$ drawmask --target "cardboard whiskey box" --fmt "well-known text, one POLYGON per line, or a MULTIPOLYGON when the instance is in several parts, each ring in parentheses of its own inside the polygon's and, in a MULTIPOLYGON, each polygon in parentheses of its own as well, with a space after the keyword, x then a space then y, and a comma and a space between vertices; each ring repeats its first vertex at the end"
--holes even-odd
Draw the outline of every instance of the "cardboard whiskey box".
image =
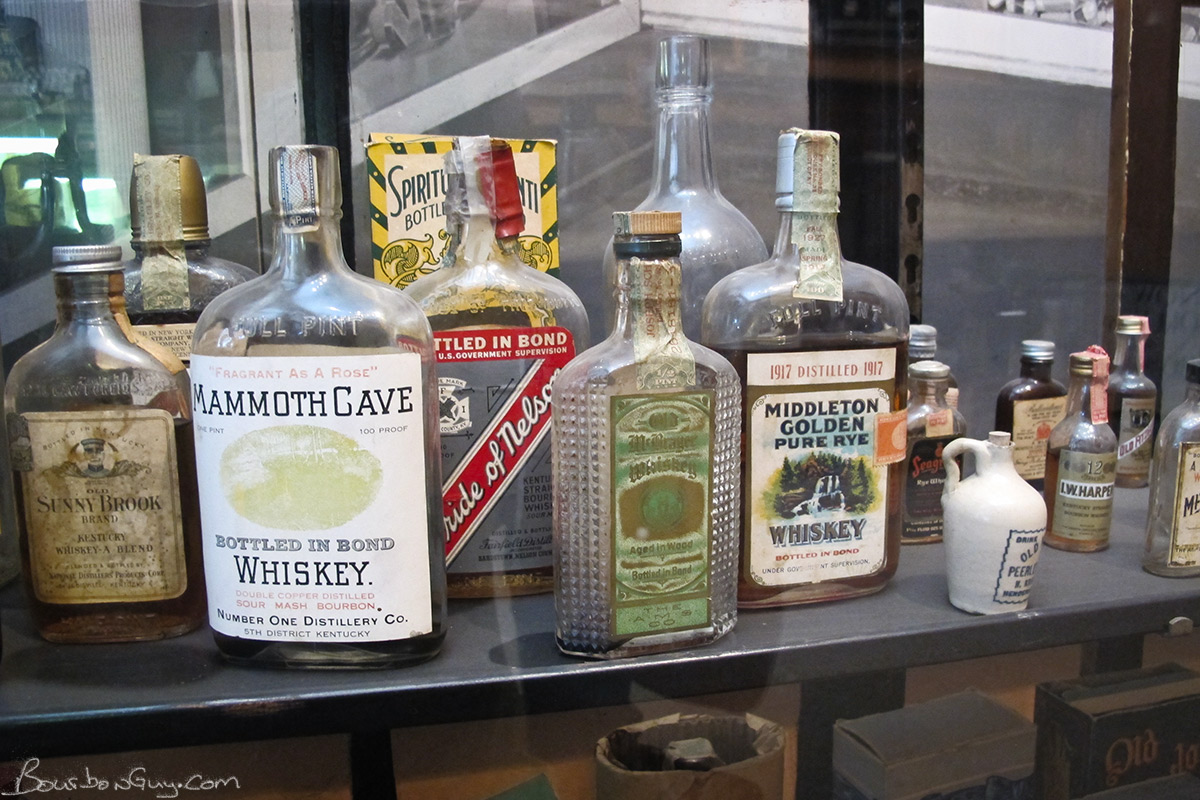
MULTIPOLYGON (((445 194, 444 156, 453 147, 453 136, 371 133, 367 143, 367 159, 373 267, 375 278, 401 288, 438 268, 445 258, 448 244, 443 203, 445 194)), ((512 147, 526 222, 518 240, 522 260, 534 268, 556 275, 560 264, 558 229, 556 141, 536 139, 504 139, 512 147)))
POLYGON ((1176 664, 1165 664, 1158 667, 1110 673, 1038 685, 1035 700, 1035 721, 1038 727, 1037 768, 1035 786, 1040 800, 1067 800, 1180 772, 1200 770, 1200 674, 1176 664))
POLYGON ((897 710, 835 723, 833 747, 833 800, 948 800, 961 797, 986 797, 990 800, 1026 800, 1030 797, 1036 736, 1033 723, 978 691, 970 690, 897 710))

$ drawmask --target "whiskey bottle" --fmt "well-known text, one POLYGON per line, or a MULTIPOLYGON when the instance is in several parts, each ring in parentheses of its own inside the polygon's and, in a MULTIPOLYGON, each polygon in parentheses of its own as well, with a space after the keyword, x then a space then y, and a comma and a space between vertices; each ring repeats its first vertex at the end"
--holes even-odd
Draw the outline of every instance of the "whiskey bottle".
POLYGON ((275 222, 274 253, 268 273, 219 295, 202 313, 195 334, 191 370, 210 625, 221 653, 233 661, 287 667, 384 667, 428 659, 437 653, 445 633, 444 533, 441 519, 438 420, 432 332, 418 306, 395 288, 354 273, 345 262, 340 241, 341 192, 337 150, 326 146, 283 146, 270 151, 270 202, 275 222))
POLYGON ((52 252, 57 321, 52 337, 15 362, 4 393, 11 463, 16 481, 21 556, 32 616, 42 637, 55 642, 107 642, 157 639, 179 635, 200 625, 204 614, 204 592, 190 414, 185 371, 174 371, 140 345, 126 317, 120 248, 113 246, 56 247, 52 252))
MULTIPOLYGON (((651 191, 635 210, 679 211, 682 216, 682 252, 680 258, 683 271, 682 305, 684 333, 692 341, 700 341, 701 310, 707 293, 718 280, 736 269, 765 261, 768 254, 763 239, 751 222, 722 195, 713 166, 710 138, 710 118, 713 86, 710 71, 707 39, 682 35, 660 39, 655 84, 655 102, 659 111, 651 191)), ((605 286, 615 286, 616 266, 611 240, 605 252, 605 286)), ((610 296, 606 295, 606 318, 611 326, 614 309, 610 296)))
POLYGON ((459 137, 447 159, 447 224, 454 257, 435 272, 412 283, 405 291, 424 311, 434 331, 437 361, 443 485, 441 510, 446 528, 447 585, 449 598, 526 594, 553 590, 552 517, 550 446, 550 386, 556 374, 587 344, 588 322, 583 303, 564 283, 521 262, 516 241, 524 221, 512 151, 507 143, 485 137, 459 137))
POLYGON ((1123 315, 1118 318, 1116 326, 1116 348, 1108 385, 1108 409, 1109 423, 1118 438, 1116 485, 1126 489, 1148 486, 1153 444, 1153 436, 1157 395, 1156 385, 1143 373, 1145 340, 1150 333, 1148 319, 1141 316, 1123 315))
POLYGON ((1102 348, 1093 345, 1087 351, 1070 354, 1070 379, 1065 417, 1052 430, 1049 438, 1045 479, 1048 521, 1045 543, 1060 550, 1095 551, 1105 549, 1109 543, 1116 462, 1116 436, 1109 426, 1107 413, 1108 357, 1102 348))
POLYGON ((576 357, 560 374, 553 385, 553 436, 556 640, 560 649, 572 655, 608 658, 669 650, 711 642, 730 630, 736 620, 738 407, 740 398, 736 373, 723 357, 685 338, 680 317, 680 218, 678 212, 614 213, 618 308, 615 331, 603 342, 576 357))
POLYGON ((1021 477, 1041 492, 1044 485, 1047 443, 1051 431, 1066 414, 1067 389, 1050 376, 1055 354, 1055 343, 1043 340, 1022 340, 1020 347, 1020 376, 1003 386, 997 396, 994 429, 1011 433, 1014 465, 1021 477))
POLYGON ((966 423, 962 414, 948 404, 947 398, 950 368, 941 361, 924 360, 909 365, 908 371, 911 394, 907 411, 907 449, 902 540, 904 544, 942 541, 943 535, 942 491, 946 481, 946 470, 943 460, 943 448, 950 442, 966 433, 966 423))
MULTIPOLYGON (((933 325, 919 324, 910 325, 909 361, 913 363, 925 360, 935 360, 937 356, 937 330, 933 325)), ((956 377, 951 373, 948 378, 948 385, 945 400, 951 408, 958 408, 959 392, 958 383, 956 377)))
POLYGON ((743 607, 783 605, 851 597, 880 591, 895 571, 900 547, 906 449, 906 380, 909 311, 902 290, 881 272, 842 259, 837 232, 838 186, 838 137, 836 133, 793 129, 779 136, 776 207, 782 216, 772 259, 725 277, 713 288, 705 304, 703 342, 726 356, 739 372, 744 390, 741 564, 739 570, 739 605, 743 607))
POLYGON ((186 365, 189 359, 195 324, 204 308, 220 293, 257 276, 247 267, 209 255, 210 240, 205 186, 198 163, 187 155, 135 156, 130 188, 131 242, 135 257, 126 264, 125 276, 127 312, 137 334, 168 349, 186 365))
POLYGON ((1142 561, 1143 568, 1154 574, 1171 577, 1192 577, 1200 574, 1200 360, 1188 361, 1185 370, 1186 398, 1162 420, 1155 445, 1145 548, 1142 561))

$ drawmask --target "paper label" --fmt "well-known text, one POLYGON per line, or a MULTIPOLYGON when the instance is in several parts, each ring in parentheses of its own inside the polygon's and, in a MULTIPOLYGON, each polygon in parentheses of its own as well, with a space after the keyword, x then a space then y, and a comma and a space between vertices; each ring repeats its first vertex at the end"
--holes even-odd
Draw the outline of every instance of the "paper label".
POLYGON ((954 434, 954 418, 952 409, 941 409, 927 413, 925 420, 925 438, 931 438, 948 436, 954 434))
POLYGON ((886 556, 887 464, 903 461, 906 453, 906 413, 891 411, 896 371, 896 351, 893 347, 856 350, 747 354, 746 422, 744 490, 748 551, 742 554, 751 579, 766 586, 803 584, 872 574, 882 568, 886 556))
POLYGON ((20 455, 14 454, 14 466, 20 473, 34 593, 41 602, 68 604, 164 600, 180 596, 188 586, 179 493, 174 419, 168 412, 152 408, 116 411, 28 412, 10 421, 20 455))
POLYGON ((255 358, 192 356, 191 375, 210 625, 228 636, 277 641, 347 642, 396 640, 430 633, 432 624, 422 397, 421 358, 416 352, 371 355, 255 358))
POLYGON ((487 328, 434 332, 437 357, 443 481, 443 513, 447 538, 446 554, 450 572, 471 573, 533 569, 552 565, 552 493, 549 448, 551 384, 555 376, 576 353, 570 331, 560 327, 533 328, 487 328))
POLYGON ((192 340, 195 328, 195 322, 190 323, 180 323, 149 325, 134 325, 133 330, 139 336, 163 347, 173 353, 185 366, 189 364, 190 360, 192 340))
POLYGON ((1022 530, 1010 529, 1004 551, 993 594, 993 603, 1026 606, 1032 586, 1033 577, 1041 546, 1041 541, 1046 529, 1042 528, 1035 530, 1022 530))
POLYGON ((681 268, 678 261, 642 259, 635 257, 630 259, 628 269, 636 384, 638 390, 685 387, 696 383, 695 359, 688 341, 684 336, 679 303, 675 300, 681 293, 681 268))
POLYGON ((1144 398, 1125 397, 1121 400, 1118 438, 1117 467, 1117 475, 1145 475, 1149 469, 1152 455, 1155 402, 1154 397, 1144 398))
POLYGON ((687 393, 614 396, 611 401, 612 483, 612 632, 616 637, 701 628, 711 624, 711 522, 714 394, 708 391, 687 393))
POLYGON ((942 454, 944 446, 956 437, 951 435, 923 439, 911 442, 910 453, 906 466, 905 493, 905 508, 903 534, 905 538, 921 539, 943 535, 943 513, 941 498, 946 476, 942 454))
POLYGON ((1058 397, 1015 401, 1013 405, 1013 427, 1012 434, 1014 467, 1022 478, 1028 480, 1036 480, 1045 478, 1046 455, 1048 439, 1053 428, 1066 414, 1066 395, 1058 397))
POLYGON ((1180 447, 1172 531, 1168 555, 1168 566, 1200 566, 1200 443, 1186 442, 1180 447))
POLYGON ((1060 451, 1056 483, 1052 490, 1056 493, 1052 529, 1054 535, 1061 538, 1085 541, 1107 540, 1110 532, 1116 464, 1116 452, 1100 454, 1078 452, 1065 449, 1060 451))

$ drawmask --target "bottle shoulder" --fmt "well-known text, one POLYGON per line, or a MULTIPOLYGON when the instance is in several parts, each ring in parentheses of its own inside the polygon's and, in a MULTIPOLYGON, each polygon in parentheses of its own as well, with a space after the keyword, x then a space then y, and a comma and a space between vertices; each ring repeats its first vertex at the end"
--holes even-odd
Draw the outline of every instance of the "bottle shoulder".
MULTIPOLYGON (((631 341, 615 334, 577 355, 563 370, 556 379, 555 387, 606 386, 610 394, 633 393, 632 387, 639 360, 631 341)), ((695 386, 679 387, 677 391, 699 388, 713 388, 739 384, 737 372, 727 359, 712 349, 688 340, 687 344, 696 365, 697 377, 695 386)))
MULTIPOLYGON (((203 253, 186 252, 186 261, 190 309, 196 311, 203 309, 219 295, 234 287, 259 277, 258 273, 243 265, 203 253)), ((143 258, 138 257, 125 262, 125 295, 129 310, 135 312, 143 310, 142 289, 143 258)))
POLYGON ((1047 445, 1053 449, 1065 449, 1078 452, 1099 453, 1115 452, 1117 447, 1117 438, 1108 423, 1092 423, 1082 411, 1074 414, 1070 413, 1052 429, 1047 445))
POLYGON ((1055 380, 1044 381, 1035 378, 1019 377, 1005 384, 1000 390, 998 397, 1000 401, 1014 402, 1037 399, 1046 399, 1066 396, 1067 388, 1055 380))

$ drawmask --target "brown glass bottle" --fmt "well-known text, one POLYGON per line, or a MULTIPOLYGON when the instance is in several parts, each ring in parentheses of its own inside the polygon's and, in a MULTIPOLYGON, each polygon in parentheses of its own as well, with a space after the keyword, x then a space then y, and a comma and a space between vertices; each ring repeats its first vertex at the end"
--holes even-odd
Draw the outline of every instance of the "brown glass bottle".
POLYGON ((905 469, 903 544, 938 542, 943 540, 943 515, 941 497, 947 474, 941 454, 945 445, 966 433, 966 421, 962 414, 948 403, 950 369, 944 363, 932 360, 923 360, 908 365, 910 396, 907 412, 908 441, 905 469))
POLYGON ((1046 444, 1051 432, 1065 414, 1067 389, 1051 376, 1055 350, 1054 342, 1042 340, 1022 340, 1021 345, 1020 376, 1004 385, 997 396, 994 430, 1011 433, 1013 443, 1013 461, 1018 473, 1032 486, 1040 491, 1044 488, 1046 444))
POLYGON ((191 421, 185 375, 176 361, 173 369, 133 338, 125 311, 119 247, 55 248, 54 286, 58 300, 58 322, 53 336, 15 363, 4 395, 17 499, 21 554, 32 615, 43 638, 59 642, 106 642, 157 639, 181 634, 199 625, 205 609, 191 421))

